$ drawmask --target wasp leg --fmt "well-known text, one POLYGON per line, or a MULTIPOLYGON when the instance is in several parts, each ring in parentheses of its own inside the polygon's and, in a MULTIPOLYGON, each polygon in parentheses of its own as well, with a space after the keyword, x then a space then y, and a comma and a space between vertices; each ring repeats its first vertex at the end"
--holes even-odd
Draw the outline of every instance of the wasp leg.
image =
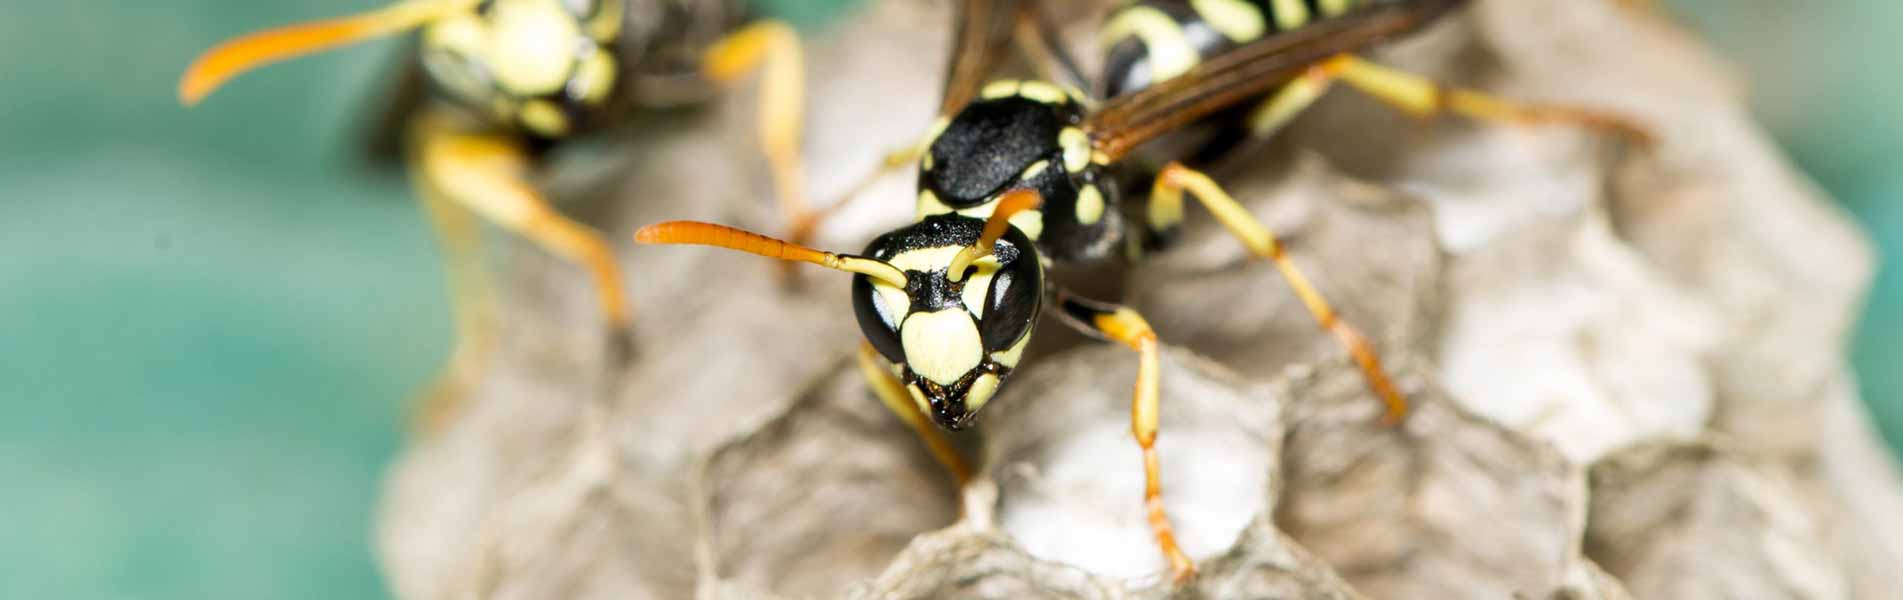
POLYGON ((862 342, 859 351, 859 365, 864 378, 885 406, 917 433, 935 459, 951 473, 961 487, 971 478, 971 471, 962 458, 941 431, 930 422, 905 387, 888 368, 884 360, 870 344, 862 342))
POLYGON ((1316 101, 1332 87, 1334 80, 1325 70, 1317 67, 1308 70, 1302 75, 1279 89, 1250 113, 1248 123, 1251 135, 1258 138, 1266 138, 1278 131, 1316 101))
POLYGON ((1352 55, 1340 55, 1317 64, 1262 104, 1250 117, 1250 128, 1258 136, 1268 135, 1284 125, 1338 81, 1346 84, 1405 113, 1423 118, 1446 112, 1450 112, 1485 121, 1525 125, 1544 124, 1569 124, 1614 134, 1641 145, 1650 145, 1654 139, 1645 129, 1624 118, 1610 113, 1579 107, 1519 103, 1472 90, 1446 86, 1424 77, 1373 63, 1352 55))
POLYGON ((1160 361, 1158 340, 1152 328, 1139 313, 1127 307, 1095 301, 1058 290, 1056 299, 1065 321, 1088 334, 1099 336, 1124 345, 1140 354, 1132 404, 1132 435, 1142 450, 1145 478, 1144 496, 1148 520, 1158 545, 1168 561, 1174 580, 1183 582, 1196 572, 1196 567, 1178 545, 1161 497, 1160 466, 1155 444, 1159 429, 1160 361))
POLYGON ((1170 163, 1157 175, 1150 198, 1149 217, 1151 227, 1161 229, 1172 227, 1181 220, 1183 191, 1188 191, 1204 205, 1218 220, 1254 254, 1271 260, 1322 329, 1331 334, 1345 347, 1361 370, 1370 387, 1386 405, 1384 420, 1393 425, 1405 416, 1408 408, 1406 399, 1394 386, 1384 370, 1373 345, 1360 333, 1338 315, 1297 266, 1287 256, 1284 248, 1272 233, 1215 182, 1206 175, 1177 163, 1170 163))
POLYGON ((595 230, 560 215, 524 180, 530 164, 520 145, 508 137, 463 132, 439 122, 444 118, 425 116, 416 131, 416 171, 427 189, 465 207, 489 221, 528 238, 552 252, 591 271, 605 322, 618 333, 624 333, 632 321, 623 286, 623 279, 610 246, 595 230))
POLYGON ((771 170, 780 209, 789 223, 789 237, 796 243, 803 243, 822 220, 823 212, 811 210, 805 198, 805 174, 800 146, 804 114, 804 56, 797 32, 789 25, 776 21, 762 21, 747 26, 729 35, 705 52, 702 73, 714 82, 729 83, 757 68, 762 71, 761 96, 758 118, 762 146, 771 170))
POLYGON ((480 260, 480 234, 472 217, 467 211, 437 194, 423 190, 424 210, 435 226, 442 251, 454 322, 454 343, 449 362, 428 387, 421 391, 413 402, 410 427, 413 432, 430 435, 440 431, 460 413, 466 392, 465 379, 478 371, 487 360, 494 346, 492 326, 493 312, 490 283, 480 260))

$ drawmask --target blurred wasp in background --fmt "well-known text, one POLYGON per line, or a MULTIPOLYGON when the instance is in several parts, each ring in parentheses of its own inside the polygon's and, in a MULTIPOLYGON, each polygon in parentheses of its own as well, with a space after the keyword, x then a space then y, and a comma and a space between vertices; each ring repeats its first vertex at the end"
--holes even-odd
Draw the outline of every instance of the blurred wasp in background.
POLYGON ((1179 548, 1161 497, 1157 439, 1160 366, 1158 337, 1142 316, 1128 307, 1082 297, 1045 282, 1045 269, 1054 262, 1081 263, 1140 253, 1166 243, 1182 221, 1184 192, 1195 198, 1255 255, 1271 261, 1321 327, 1346 347, 1393 424, 1405 415, 1408 403, 1388 378, 1373 344, 1339 316, 1286 254, 1276 237, 1208 175, 1180 161, 1205 162, 1245 138, 1270 135, 1339 82, 1407 112, 1424 116, 1447 112, 1507 123, 1560 122, 1607 130, 1643 141, 1644 133, 1614 117, 1570 108, 1525 106, 1370 63, 1351 54, 1419 29, 1464 4, 1461 0, 1138 0, 1118 5, 1099 34, 1107 56, 1098 85, 986 79, 1013 39, 1037 55, 1053 77, 1083 82, 1035 5, 1004 0, 966 0, 962 5, 940 118, 914 151, 918 166, 915 222, 874 239, 861 255, 831 253, 715 224, 681 221, 652 224, 635 233, 638 243, 711 245, 851 272, 854 309, 863 334, 860 367, 880 400, 920 435, 935 457, 963 483, 971 471, 940 431, 966 429, 1018 365, 1038 318, 1045 310, 1087 334, 1125 345, 1140 355, 1132 406, 1132 432, 1143 452, 1147 518, 1172 574, 1179 582, 1195 573, 1194 563, 1179 548), (1205 136, 1186 157, 1134 178, 1148 183, 1144 206, 1123 210, 1121 182, 1145 165, 1130 158, 1139 145, 1173 133, 1205 136))
POLYGON ((798 147, 803 106, 803 56, 796 33, 784 23, 763 21, 742 27, 736 0, 406 0, 362 14, 282 27, 239 37, 202 54, 186 71, 177 89, 182 103, 193 106, 234 76, 267 64, 378 37, 419 30, 408 85, 387 118, 418 191, 441 238, 454 302, 457 342, 449 366, 417 407, 419 427, 427 432, 443 425, 459 406, 464 378, 479 372, 490 350, 490 301, 473 213, 589 270, 610 337, 624 352, 632 313, 612 248, 596 231, 558 213, 528 179, 546 151, 559 142, 621 124, 640 108, 693 102, 707 97, 710 84, 730 82, 762 66, 760 130, 781 206, 798 240, 818 218, 801 197, 803 167, 798 147))

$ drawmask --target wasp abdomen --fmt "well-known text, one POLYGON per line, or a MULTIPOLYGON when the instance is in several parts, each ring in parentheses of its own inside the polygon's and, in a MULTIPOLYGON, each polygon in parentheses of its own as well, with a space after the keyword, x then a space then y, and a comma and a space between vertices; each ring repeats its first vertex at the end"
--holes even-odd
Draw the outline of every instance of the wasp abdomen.
POLYGON ((1180 75, 1205 59, 1276 33, 1300 28, 1318 20, 1340 16, 1371 2, 1371 0, 1139 0, 1114 11, 1102 32, 1102 44, 1108 51, 1102 80, 1104 97, 1114 97, 1180 75))

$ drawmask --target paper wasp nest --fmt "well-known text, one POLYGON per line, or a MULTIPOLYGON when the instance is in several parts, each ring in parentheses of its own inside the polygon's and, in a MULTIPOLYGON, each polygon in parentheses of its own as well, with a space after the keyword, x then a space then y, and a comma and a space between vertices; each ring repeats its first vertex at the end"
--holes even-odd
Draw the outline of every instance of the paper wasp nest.
MULTIPOLYGON (((667 219, 704 219, 778 232, 765 167, 755 148, 750 88, 705 111, 657 114, 621 139, 563 157, 548 184, 576 212, 620 239, 636 304, 638 356, 619 370, 607 365, 583 274, 520 243, 508 268, 501 353, 462 419, 436 438, 418 440, 393 470, 379 527, 381 559, 402 598, 1885 598, 1903 558, 1903 487, 1862 414, 1840 351, 1873 266, 1864 241, 1752 124, 1724 67, 1671 23, 1599 0, 1491 0, 1376 55, 1381 61, 1516 98, 1601 106, 1641 121, 1661 142, 1642 150, 1567 127, 1509 127, 1446 119, 1422 123, 1340 90, 1273 142, 1215 174, 1272 227, 1345 315, 1375 338, 1417 410, 1399 429, 1376 425, 1377 405, 1342 352, 1315 328, 1283 283, 1205 218, 1193 220, 1180 248, 1129 269, 1112 289, 1149 316, 1166 343, 1161 442, 1166 500, 1202 575, 1172 597, 1142 515, 1140 455, 1126 433, 1134 356, 1042 326, 1042 347, 963 442, 983 476, 961 491, 860 383, 850 359, 858 339, 841 274, 805 272, 791 284, 767 260, 712 250, 626 246, 635 226, 667 219)), ((888 0, 810 41, 807 148, 813 197, 832 198, 931 123, 947 45, 948 3, 888 0)), ((823 232, 824 246, 850 251, 910 216, 911 173, 885 178, 823 232)), ((1101 6, 1071 10, 1082 57, 1101 6)))

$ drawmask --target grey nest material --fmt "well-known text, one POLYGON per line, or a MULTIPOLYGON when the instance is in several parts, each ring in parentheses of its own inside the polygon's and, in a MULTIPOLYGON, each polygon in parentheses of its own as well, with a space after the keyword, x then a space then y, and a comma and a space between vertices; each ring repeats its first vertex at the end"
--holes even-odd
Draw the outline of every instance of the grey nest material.
MULTIPOLYGON (((507 268, 502 348, 461 419, 439 436, 417 440, 391 472, 378 530, 382 562, 402 598, 1889 598, 1903 557, 1903 485, 1863 415, 1841 351, 1873 269, 1868 244, 1749 120, 1727 68, 1672 23, 1600 0, 1491 0, 1374 55, 1377 60, 1514 98, 1602 107, 1646 124, 1661 143, 1641 150, 1567 127, 1500 127, 1447 118, 1420 123, 1350 92, 1337 92, 1272 143, 1216 173, 1274 229, 1342 312, 1376 341, 1417 410, 1400 428, 1377 425, 1379 406, 1341 350, 1316 329, 1283 283, 1205 217, 1192 222, 1180 248, 1096 281, 1149 316, 1166 343, 1161 441, 1166 502, 1202 574, 1184 589, 1170 588, 1142 517, 1140 455, 1127 434, 1134 355, 1043 327, 1040 346, 963 444, 983 473, 961 490, 860 383, 851 360, 858 338, 841 275, 814 271, 789 283, 767 260, 708 249, 631 247, 624 237, 641 223, 696 218, 779 232, 746 86, 704 111, 665 113, 598 147, 564 155, 545 184, 574 211, 620 239, 637 311, 637 355, 624 366, 609 363, 584 275, 520 242, 507 268)), ((931 123, 947 44, 948 3, 887 0, 810 41, 807 148, 813 197, 832 198, 931 123)), ((910 216, 910 173, 884 179, 822 232, 823 246, 850 251, 910 216)), ((1101 4, 1075 0, 1073 36, 1084 58, 1101 4)))

